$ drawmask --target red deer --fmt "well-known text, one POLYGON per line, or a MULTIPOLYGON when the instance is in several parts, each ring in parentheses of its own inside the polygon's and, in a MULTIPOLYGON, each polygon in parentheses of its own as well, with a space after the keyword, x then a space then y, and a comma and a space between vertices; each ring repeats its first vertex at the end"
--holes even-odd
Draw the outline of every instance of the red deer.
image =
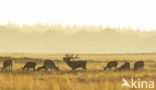
POLYGON ((49 67, 51 70, 53 69, 57 71, 59 71, 59 67, 56 67, 55 63, 51 60, 45 60, 44 63, 44 65, 40 67, 38 67, 37 71, 42 70, 40 69, 45 69, 47 72, 49 67))
POLYGON ((73 69, 71 70, 74 70, 81 67, 82 68, 85 70, 86 70, 86 66, 87 62, 85 61, 71 61, 71 59, 79 58, 77 56, 79 55, 74 56, 73 54, 71 55, 66 54, 66 57, 63 58, 63 61, 71 68, 73 69))
POLYGON ((10 59, 6 60, 3 62, 3 65, 2 70, 3 70, 8 67, 10 68, 8 69, 12 69, 12 60, 10 59))
POLYGON ((142 61, 137 61, 134 65, 134 71, 143 70, 144 66, 144 62, 142 61))
POLYGON ((122 71, 122 70, 126 71, 126 70, 130 71, 130 63, 128 62, 126 62, 118 68, 117 69, 117 70, 122 71))
POLYGON ((22 69, 23 71, 26 67, 28 71, 29 68, 33 68, 34 72, 35 70, 35 66, 38 65, 34 62, 27 62, 22 69))
POLYGON ((108 63, 106 67, 104 67, 104 70, 110 69, 109 70, 113 68, 114 66, 115 70, 116 71, 118 63, 117 61, 112 61, 108 62, 108 63))

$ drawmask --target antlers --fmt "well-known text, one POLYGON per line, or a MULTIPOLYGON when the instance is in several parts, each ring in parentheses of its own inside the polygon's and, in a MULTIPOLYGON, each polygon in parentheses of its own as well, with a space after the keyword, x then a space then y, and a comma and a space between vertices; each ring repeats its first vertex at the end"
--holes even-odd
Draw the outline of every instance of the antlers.
POLYGON ((79 58, 78 55, 78 54, 73 55, 75 54, 66 54, 66 57, 69 58, 74 59, 79 58))

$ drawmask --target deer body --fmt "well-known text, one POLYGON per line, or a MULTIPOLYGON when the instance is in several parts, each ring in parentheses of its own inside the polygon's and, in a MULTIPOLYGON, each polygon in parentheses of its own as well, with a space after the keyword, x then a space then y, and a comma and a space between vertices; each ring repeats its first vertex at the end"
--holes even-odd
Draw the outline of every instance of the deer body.
POLYGON ((126 71, 126 70, 130 71, 130 63, 129 62, 125 62, 124 64, 120 66, 117 70, 122 71, 122 70, 126 71))
POLYGON ((78 57, 73 57, 73 55, 69 55, 71 56, 65 55, 67 56, 63 58, 64 62, 71 68, 73 69, 71 70, 74 70, 81 67, 82 68, 85 70, 87 69, 86 66, 87 62, 85 61, 80 61, 82 60, 78 61, 72 61, 70 60, 78 57))
POLYGON ((9 60, 5 60, 3 63, 3 65, 2 70, 3 70, 8 67, 10 68, 8 69, 12 69, 12 60, 10 58, 9 60))
POLYGON ((59 71, 59 66, 58 68, 52 60, 46 60, 45 59, 44 64, 42 67, 38 67, 38 71, 42 69, 45 69, 47 71, 49 67, 51 70, 53 69, 57 71, 59 71))
POLYGON ((104 70, 110 69, 109 70, 113 68, 114 67, 116 71, 118 63, 117 61, 111 61, 109 62, 108 63, 106 67, 104 67, 104 70))
POLYGON ((88 62, 84 61, 66 61, 67 65, 73 69, 71 70, 75 70, 75 69, 80 67, 84 69, 85 71, 86 69, 86 63, 88 62))
POLYGON ((138 71, 140 68, 142 70, 144 67, 144 62, 142 61, 137 61, 134 65, 134 71, 138 71))
POLYGON ((28 69, 33 68, 34 72, 35 70, 35 66, 38 65, 34 62, 27 62, 22 69, 23 71, 26 67, 27 71, 28 69))

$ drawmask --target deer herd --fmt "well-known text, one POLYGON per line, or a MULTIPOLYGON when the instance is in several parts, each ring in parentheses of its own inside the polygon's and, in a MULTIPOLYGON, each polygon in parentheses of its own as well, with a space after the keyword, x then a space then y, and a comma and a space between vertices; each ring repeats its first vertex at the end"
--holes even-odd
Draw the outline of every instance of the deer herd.
MULTIPOLYGON (((79 58, 78 55, 71 54, 67 54, 65 55, 67 56, 63 57, 63 61, 72 69, 72 71, 78 68, 83 68, 81 69, 87 70, 86 66, 87 62, 88 61, 83 60, 75 61, 71 60, 74 59, 79 58)), ((28 62, 23 66, 22 70, 26 70, 25 69, 27 70, 31 68, 35 71, 41 71, 39 70, 45 69, 43 70, 48 71, 48 69, 52 69, 51 70, 53 69, 57 71, 59 71, 59 67, 55 65, 55 64, 52 60, 46 59, 48 60, 45 60, 42 66, 37 68, 37 70, 35 68, 37 64, 36 62, 28 62)), ((130 67, 130 63, 129 62, 125 62, 124 64, 117 68, 118 64, 118 62, 116 61, 109 61, 105 67, 103 67, 104 71, 109 70, 109 71, 114 69, 116 71, 130 71, 131 69, 130 67)), ((133 71, 136 71, 143 70, 144 66, 144 62, 142 61, 138 61, 136 62, 135 62, 134 66, 133 71)), ((2 71, 7 68, 12 69, 12 64, 13 64, 11 59, 8 59, 4 61, 3 64, 2 71)))

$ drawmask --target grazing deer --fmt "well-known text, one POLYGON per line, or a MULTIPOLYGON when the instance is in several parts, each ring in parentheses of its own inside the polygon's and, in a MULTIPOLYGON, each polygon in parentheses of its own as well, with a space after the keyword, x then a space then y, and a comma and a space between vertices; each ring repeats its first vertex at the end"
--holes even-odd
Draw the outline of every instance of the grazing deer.
POLYGON ((35 70, 35 66, 38 65, 34 62, 27 62, 22 69, 23 71, 26 67, 28 71, 29 68, 33 68, 34 72, 35 70))
POLYGON ((45 60, 44 63, 44 65, 40 67, 38 67, 37 71, 42 70, 40 69, 45 69, 47 72, 49 67, 51 70, 53 69, 57 71, 59 71, 59 67, 56 67, 55 63, 51 60, 45 60))
POLYGON ((118 63, 117 61, 112 61, 108 62, 108 63, 106 67, 103 67, 105 71, 106 70, 109 69, 109 70, 113 68, 114 66, 115 70, 116 71, 118 63))
POLYGON ((144 66, 144 62, 142 61, 137 61, 134 65, 134 71, 143 70, 144 66))
POLYGON ((130 71, 130 63, 128 62, 126 62, 118 68, 117 69, 117 70, 122 71, 122 70, 126 71, 126 70, 130 71))
POLYGON ((6 60, 3 62, 2 72, 5 68, 9 67, 9 69, 12 69, 12 60, 10 59, 6 60))
POLYGON ((72 68, 72 70, 74 70, 80 67, 84 69, 85 70, 86 70, 86 66, 87 62, 85 61, 71 61, 71 59, 79 58, 78 57, 78 55, 74 55, 76 56, 72 55, 74 54, 70 55, 66 54, 66 57, 63 58, 63 60, 68 66, 72 68))

